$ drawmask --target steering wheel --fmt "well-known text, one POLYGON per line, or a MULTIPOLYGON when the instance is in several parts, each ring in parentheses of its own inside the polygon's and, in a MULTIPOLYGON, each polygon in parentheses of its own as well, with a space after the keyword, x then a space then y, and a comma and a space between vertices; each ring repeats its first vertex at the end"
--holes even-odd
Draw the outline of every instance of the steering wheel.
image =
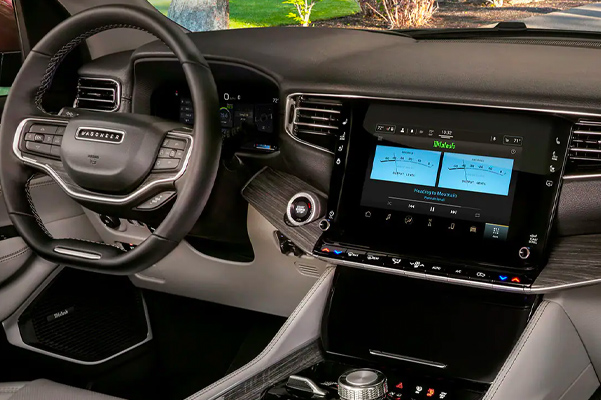
POLYGON ((221 146, 217 89, 207 62, 192 41, 183 30, 153 10, 137 7, 113 5, 93 8, 73 16, 56 27, 33 48, 24 62, 7 99, 0 128, 0 180, 2 192, 11 221, 18 232, 35 253, 50 261, 82 269, 109 274, 132 274, 152 266, 171 252, 192 228, 200 215, 210 195, 218 169, 221 146), (51 115, 43 110, 42 101, 58 67, 68 53, 93 34, 116 28, 129 28, 147 31, 165 43, 181 63, 190 90, 195 118, 193 129, 152 116, 128 113, 79 112, 51 115), (29 183, 33 175, 40 171, 50 175, 68 195, 83 205, 99 207, 120 216, 123 210, 147 211, 176 196, 173 206, 157 229, 140 245, 128 252, 111 245, 74 239, 54 239, 44 226, 34 207, 29 191, 29 183))

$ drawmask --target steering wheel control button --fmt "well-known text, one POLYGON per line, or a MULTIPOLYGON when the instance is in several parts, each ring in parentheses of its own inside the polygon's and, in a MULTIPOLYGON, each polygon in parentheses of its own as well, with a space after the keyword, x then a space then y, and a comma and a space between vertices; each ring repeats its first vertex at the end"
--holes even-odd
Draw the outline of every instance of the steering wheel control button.
POLYGON ((167 138, 169 139, 165 139, 162 146, 165 147, 172 149, 180 150, 184 150, 187 143, 183 140, 175 139, 167 138))
POLYGON ((287 221, 294 226, 301 226, 314 221, 321 215, 321 198, 313 192, 301 192, 294 195, 290 200, 286 212, 287 221))
POLYGON ((58 127, 53 125, 34 124, 30 127, 29 132, 35 133, 46 134, 55 134, 57 131, 58 127))
POLYGON ((43 142, 44 143, 48 144, 52 144, 54 139, 54 135, 44 135, 43 142))
POLYGON ((529 247, 523 247, 519 250, 518 254, 521 259, 524 260, 528 259, 530 257, 531 251, 529 247))
POLYGON ((154 196, 138 206, 137 209, 142 210, 152 210, 160 207, 173 197, 177 193, 174 191, 166 191, 154 196))
POLYGON ((157 159, 154 166, 154 170, 173 170, 177 168, 180 160, 176 159, 162 158, 158 158, 160 159, 157 159))
POLYGON ((56 146, 60 146, 62 143, 63 136, 61 136, 57 135, 53 137, 53 141, 52 144, 56 146))
POLYGON ((57 157, 61 157, 61 150, 60 146, 51 145, 51 155, 57 157))
POLYGON ((46 155, 50 155, 51 153, 51 146, 52 145, 35 142, 26 142, 26 149, 30 151, 46 155))
POLYGON ((338 384, 338 394, 342 400, 374 400, 383 398, 388 392, 386 377, 379 371, 371 369, 356 369, 347 372, 339 377, 338 384))

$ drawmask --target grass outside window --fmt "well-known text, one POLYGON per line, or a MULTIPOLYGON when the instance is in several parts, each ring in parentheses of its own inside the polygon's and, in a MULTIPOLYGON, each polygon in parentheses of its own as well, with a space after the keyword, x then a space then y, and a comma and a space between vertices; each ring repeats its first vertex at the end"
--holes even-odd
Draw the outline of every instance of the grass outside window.
MULTIPOLYGON (((293 10, 292 6, 288 4, 283 4, 283 0, 230 0, 230 28, 238 28, 261 27, 285 25, 293 25, 294 21, 286 15, 293 10)), ((354 14, 360 11, 356 1, 354 0, 322 0, 315 7, 311 15, 311 21, 325 20, 354 14)), ((152 5, 166 16, 171 0, 149 0, 152 5)))

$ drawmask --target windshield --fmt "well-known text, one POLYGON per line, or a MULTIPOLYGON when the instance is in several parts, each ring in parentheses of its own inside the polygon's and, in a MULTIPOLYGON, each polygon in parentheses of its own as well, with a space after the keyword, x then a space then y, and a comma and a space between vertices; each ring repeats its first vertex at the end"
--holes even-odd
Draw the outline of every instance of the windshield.
POLYGON ((336 27, 340 28, 385 30, 390 29, 455 28, 494 27, 497 23, 507 21, 522 21, 529 28, 593 31, 601 31, 601 3, 579 0, 308 0, 149 0, 160 12, 191 31, 199 31, 276 26, 336 27))

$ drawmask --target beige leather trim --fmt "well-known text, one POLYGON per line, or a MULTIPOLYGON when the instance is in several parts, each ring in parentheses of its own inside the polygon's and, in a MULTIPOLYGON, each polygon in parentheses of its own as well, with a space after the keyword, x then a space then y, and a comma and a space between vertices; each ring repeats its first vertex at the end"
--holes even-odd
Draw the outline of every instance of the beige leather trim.
POLYGON ((270 366, 281 360, 304 345, 318 338, 320 334, 321 320, 326 302, 329 296, 334 274, 335 267, 328 267, 298 306, 293 312, 268 346, 253 360, 229 375, 187 398, 186 400, 207 400, 217 398, 232 388, 270 366))

